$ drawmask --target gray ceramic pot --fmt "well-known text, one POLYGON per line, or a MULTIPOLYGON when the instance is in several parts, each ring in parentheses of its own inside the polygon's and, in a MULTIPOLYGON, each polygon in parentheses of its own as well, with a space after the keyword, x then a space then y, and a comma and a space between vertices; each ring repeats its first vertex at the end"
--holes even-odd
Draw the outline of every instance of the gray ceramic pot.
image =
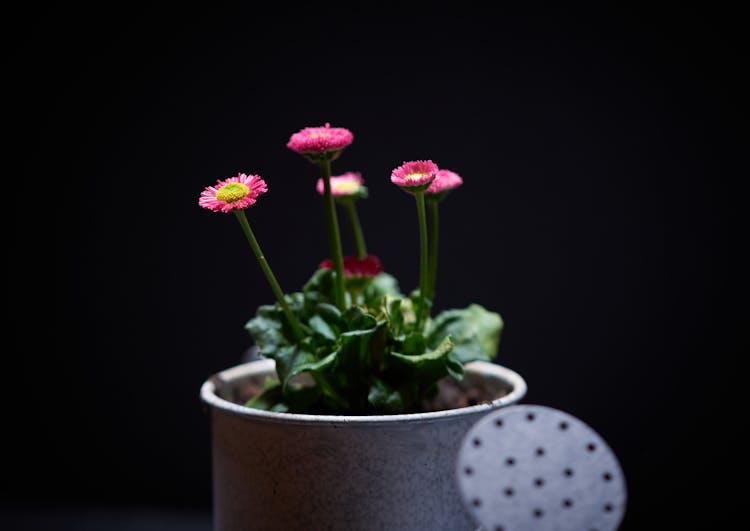
POLYGON ((417 414, 378 416, 327 416, 274 413, 247 408, 224 399, 250 380, 262 385, 264 378, 274 374, 274 361, 264 359, 229 368, 204 383, 201 390, 201 399, 211 407, 212 425, 214 519, 215 531, 337 530, 356 531, 370 530, 461 531, 475 528, 462 506, 454 478, 455 461, 462 438, 472 425, 490 411, 519 401, 526 393, 526 383, 516 372, 492 363, 474 362, 466 366, 465 386, 478 386, 500 397, 490 403, 457 409, 417 414))

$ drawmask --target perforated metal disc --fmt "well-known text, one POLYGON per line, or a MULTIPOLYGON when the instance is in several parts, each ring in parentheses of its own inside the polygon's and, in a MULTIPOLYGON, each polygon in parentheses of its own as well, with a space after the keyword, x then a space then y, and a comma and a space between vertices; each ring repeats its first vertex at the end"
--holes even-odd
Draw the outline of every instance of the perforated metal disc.
POLYGON ((611 531, 616 530, 625 512, 626 488, 622 470, 614 454, 601 436, 580 420, 564 412, 543 406, 522 405, 503 408, 484 417, 471 428, 463 440, 457 459, 457 483, 466 508, 484 531, 611 531))

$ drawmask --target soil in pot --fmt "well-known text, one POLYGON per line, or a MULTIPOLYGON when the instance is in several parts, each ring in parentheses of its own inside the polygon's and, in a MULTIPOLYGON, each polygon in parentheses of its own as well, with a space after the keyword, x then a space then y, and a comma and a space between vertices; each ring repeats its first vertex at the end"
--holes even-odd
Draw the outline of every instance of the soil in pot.
MULTIPOLYGON (((490 389, 465 381, 459 381, 447 376, 438 382, 438 392, 432 399, 421 401, 420 408, 408 413, 421 413, 455 409, 477 405, 491 402, 508 394, 511 389, 497 390, 496 388, 490 389)), ((238 404, 245 404, 248 400, 262 392, 264 383, 253 379, 249 379, 231 389, 231 396, 222 396, 222 398, 238 404)), ((217 389, 226 389, 227 386, 220 385, 221 382, 217 381, 217 389)))

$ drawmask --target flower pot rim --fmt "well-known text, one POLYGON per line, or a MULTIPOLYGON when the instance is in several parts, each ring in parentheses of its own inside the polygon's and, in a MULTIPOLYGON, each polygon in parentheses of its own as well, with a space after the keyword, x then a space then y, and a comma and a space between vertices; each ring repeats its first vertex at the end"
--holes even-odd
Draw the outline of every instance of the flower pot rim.
POLYGON ((283 424, 350 425, 392 424, 406 422, 433 422, 464 415, 485 412, 520 401, 525 396, 527 389, 526 381, 516 372, 498 364, 484 361, 474 361, 465 365, 466 372, 484 374, 503 381, 512 388, 508 394, 485 403, 459 408, 421 413, 382 415, 320 415, 274 412, 249 408, 217 396, 215 379, 228 382, 252 375, 258 375, 275 371, 275 361, 270 358, 252 361, 231 367, 222 371, 205 381, 201 387, 200 395, 203 402, 213 408, 248 419, 283 424))

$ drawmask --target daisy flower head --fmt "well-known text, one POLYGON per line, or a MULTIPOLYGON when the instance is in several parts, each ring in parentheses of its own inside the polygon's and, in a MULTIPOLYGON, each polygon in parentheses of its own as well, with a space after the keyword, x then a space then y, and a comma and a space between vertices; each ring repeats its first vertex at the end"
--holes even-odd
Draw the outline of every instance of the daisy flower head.
MULTIPOLYGON (((346 256, 344 259, 344 276, 348 278, 351 277, 365 277, 370 278, 376 276, 383 271, 382 264, 376 255, 369 255, 361 259, 354 256, 346 256)), ((329 259, 325 259, 318 266, 319 269, 333 269, 333 262, 329 259)))
MULTIPOLYGON (((330 177, 331 194, 338 199, 353 199, 367 196, 367 191, 360 173, 356 172, 347 172, 338 176, 334 176, 330 177)), ((324 183, 322 178, 317 181, 316 189, 320 195, 324 195, 324 183)))
POLYGON ((227 213, 234 210, 241 210, 253 205, 257 200, 258 196, 268 191, 265 181, 257 175, 247 175, 240 172, 236 177, 232 177, 225 180, 219 180, 216 185, 205 188, 199 199, 199 206, 217 212, 227 213))
POLYGON ((442 169, 438 171, 435 178, 425 192, 426 199, 442 200, 448 192, 462 185, 463 181, 459 175, 451 171, 442 169))
POLYGON ((417 192, 426 190, 435 178, 439 170, 438 166, 430 160, 419 160, 415 161, 406 162, 392 171, 391 182, 408 192, 417 192))
POLYGON ((337 159, 342 150, 351 144, 353 140, 353 133, 346 128, 332 127, 327 123, 321 127, 307 127, 292 135, 286 146, 291 150, 306 157, 314 162, 327 159, 332 160, 337 159))

